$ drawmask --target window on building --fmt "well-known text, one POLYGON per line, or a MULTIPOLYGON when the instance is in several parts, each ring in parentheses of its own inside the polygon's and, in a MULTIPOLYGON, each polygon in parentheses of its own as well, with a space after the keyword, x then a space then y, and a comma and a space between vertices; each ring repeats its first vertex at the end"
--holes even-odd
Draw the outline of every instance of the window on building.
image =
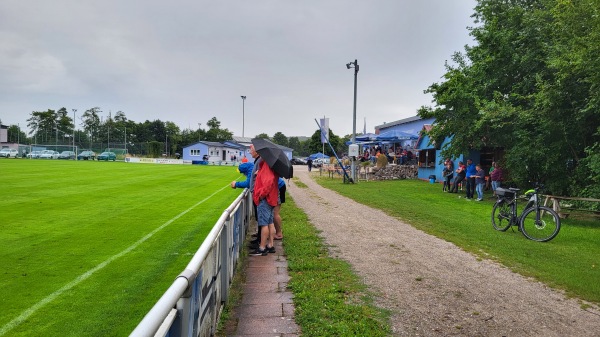
POLYGON ((200 150, 198 149, 194 149, 190 150, 190 155, 193 156, 199 156, 200 154, 200 150))
POLYGON ((419 167, 431 167, 431 168, 435 167, 436 159, 436 150, 434 149, 425 149, 419 151, 419 155, 418 157, 419 163, 419 167))

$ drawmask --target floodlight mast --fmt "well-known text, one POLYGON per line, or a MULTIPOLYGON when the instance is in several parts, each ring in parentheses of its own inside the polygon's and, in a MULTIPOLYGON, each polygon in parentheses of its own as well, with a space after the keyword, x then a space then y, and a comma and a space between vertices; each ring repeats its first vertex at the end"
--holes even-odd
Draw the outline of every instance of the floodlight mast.
MULTIPOLYGON (((359 70, 359 66, 356 58, 354 62, 350 62, 346 64, 347 69, 354 68, 354 92, 353 115, 353 129, 351 143, 354 145, 356 142, 356 116, 357 94, 357 75, 359 70)), ((355 158, 351 156, 351 177, 353 182, 356 182, 355 158)))
POLYGON ((245 102, 246 96, 239 96, 242 98, 243 104, 243 120, 242 118, 243 122, 242 133, 242 137, 244 137, 245 120, 245 102))

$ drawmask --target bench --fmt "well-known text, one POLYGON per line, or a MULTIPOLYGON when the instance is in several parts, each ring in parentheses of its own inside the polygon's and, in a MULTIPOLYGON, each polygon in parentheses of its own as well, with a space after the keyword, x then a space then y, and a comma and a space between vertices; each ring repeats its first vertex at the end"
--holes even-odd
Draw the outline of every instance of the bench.
POLYGON ((568 201, 566 200, 575 201, 600 202, 600 199, 591 198, 575 197, 568 197, 548 195, 543 195, 545 198, 544 202, 544 206, 548 206, 551 205, 552 209, 562 218, 567 218, 572 211, 576 211, 589 212, 596 216, 600 216, 600 211, 591 210, 585 209, 580 209, 572 207, 562 207, 561 209, 560 201, 568 201))

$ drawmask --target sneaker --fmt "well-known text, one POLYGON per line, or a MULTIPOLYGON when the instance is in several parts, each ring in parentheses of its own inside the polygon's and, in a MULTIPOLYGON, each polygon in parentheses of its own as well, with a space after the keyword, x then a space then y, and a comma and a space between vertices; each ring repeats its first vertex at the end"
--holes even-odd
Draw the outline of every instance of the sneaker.
POLYGON ((483 199, 482 198, 478 198, 477 201, 483 201, 483 199))
POLYGON ((248 249, 249 248, 252 250, 259 248, 259 244, 257 243, 251 243, 248 245, 248 249))
POLYGON ((268 247, 267 245, 266 249, 268 253, 276 253, 275 247, 274 246, 272 247, 268 247))
POLYGON ((260 248, 256 248, 256 249, 250 252, 249 255, 252 256, 264 256, 268 255, 268 253, 266 249, 262 250, 260 248))

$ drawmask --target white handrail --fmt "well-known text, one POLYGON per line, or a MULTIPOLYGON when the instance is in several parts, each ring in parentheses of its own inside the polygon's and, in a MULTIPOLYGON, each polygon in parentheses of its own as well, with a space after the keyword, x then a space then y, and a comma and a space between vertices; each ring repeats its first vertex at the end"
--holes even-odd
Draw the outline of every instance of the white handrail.
MULTIPOLYGON (((179 300, 183 297, 194 282, 204 262, 208 256, 216 242, 222 237, 225 226, 237 209, 245 203, 250 203, 249 193, 246 188, 223 213, 218 220, 188 264, 185 270, 180 274, 132 332, 129 336, 138 337, 154 336, 170 313, 176 306, 179 300)), ((252 207, 247 207, 244 216, 244 222, 248 224, 249 218, 249 211, 252 207)), ((226 260, 227 256, 220 258, 221 262, 226 260)), ((246 228, 243 228, 244 233, 246 228)))

